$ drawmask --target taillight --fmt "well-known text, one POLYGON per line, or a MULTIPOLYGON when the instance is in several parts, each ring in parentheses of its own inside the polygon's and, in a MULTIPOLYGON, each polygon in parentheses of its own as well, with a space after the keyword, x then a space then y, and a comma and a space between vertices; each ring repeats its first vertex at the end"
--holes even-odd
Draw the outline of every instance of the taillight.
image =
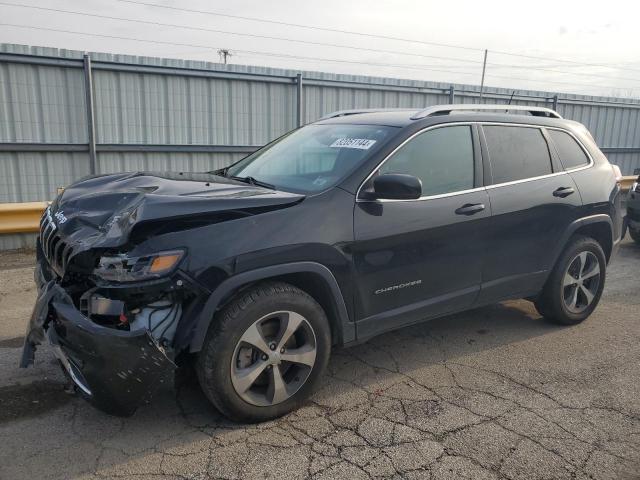
POLYGON ((622 174, 620 169, 617 165, 613 164, 611 164, 612 169, 614 173, 616 180, 617 183, 621 183, 622 179, 622 174))

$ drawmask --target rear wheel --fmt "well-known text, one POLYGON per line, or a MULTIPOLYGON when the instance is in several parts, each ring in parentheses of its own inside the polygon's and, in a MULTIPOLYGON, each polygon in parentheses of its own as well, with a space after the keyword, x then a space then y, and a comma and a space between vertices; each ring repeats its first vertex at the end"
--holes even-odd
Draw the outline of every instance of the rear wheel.
POLYGON ((276 282, 259 285, 244 292, 230 303, 212 323, 197 361, 198 378, 205 394, 220 411, 231 419, 242 421, 261 421, 276 418, 297 408, 312 391, 325 369, 330 353, 331 341, 329 325, 325 313, 318 303, 304 291, 285 283, 276 282))
POLYGON ((582 237, 574 237, 559 259, 541 293, 535 302, 536 310, 546 318, 555 322, 567 325, 571 325, 579 323, 586 319, 595 309, 600 299, 604 287, 606 268, 606 261, 604 253, 599 243, 592 238, 582 237))
POLYGON ((629 233, 632 239, 638 244, 640 244, 640 230, 636 230, 631 228, 629 228, 629 233))

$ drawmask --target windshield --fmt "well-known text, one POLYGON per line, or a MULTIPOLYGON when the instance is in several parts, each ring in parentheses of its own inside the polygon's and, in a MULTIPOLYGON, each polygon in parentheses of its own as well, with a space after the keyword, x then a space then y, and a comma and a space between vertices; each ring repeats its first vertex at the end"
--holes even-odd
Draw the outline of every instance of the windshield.
POLYGON ((398 130, 394 127, 370 125, 327 124, 329 125, 309 125, 289 133, 277 141, 232 165, 226 172, 227 177, 249 178, 254 181, 270 184, 277 188, 307 193, 320 191, 335 185, 362 162, 367 157, 380 148, 391 135, 398 130))

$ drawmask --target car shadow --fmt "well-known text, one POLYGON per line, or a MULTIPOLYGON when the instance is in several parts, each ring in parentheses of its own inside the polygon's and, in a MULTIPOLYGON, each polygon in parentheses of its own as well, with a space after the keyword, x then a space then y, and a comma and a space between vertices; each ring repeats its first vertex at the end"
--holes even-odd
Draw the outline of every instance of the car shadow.
MULTIPOLYGON (((337 398, 342 397, 348 403, 354 391, 364 389, 370 391, 399 380, 398 376, 404 376, 436 364, 442 364, 485 351, 499 348, 553 332, 566 327, 555 325, 543 319, 529 301, 521 300, 505 302, 431 320, 377 336, 362 344, 346 348, 334 349, 324 378, 309 404, 324 405, 330 408, 348 407, 337 398)), ((242 429, 247 425, 228 421, 208 402, 194 378, 190 375, 181 383, 175 393, 163 392, 159 395, 165 404, 177 403, 185 417, 201 425, 219 425, 225 428, 242 429)), ((153 404, 142 409, 152 408, 153 404)))
MULTIPOLYGON (((21 395, 23 406, 0 422, 0 436, 5 439, 3 450, 13 453, 14 461, 0 467, 0 478, 37 478, 40 471, 60 464, 60 475, 67 478, 93 471, 108 477, 126 474, 133 465, 143 464, 155 468, 173 458, 178 462, 189 457, 197 465, 206 465, 212 449, 223 452, 216 462, 223 462, 237 455, 238 442, 245 439, 271 447, 275 441, 290 442, 297 431, 294 425, 301 421, 323 421, 322 416, 337 411, 348 411, 370 401, 367 396, 431 370, 428 366, 439 365, 551 333, 561 328, 545 322, 525 300, 503 303, 437 319, 378 336, 363 344, 333 351, 326 375, 321 380, 319 389, 301 409, 280 419, 255 425, 235 423, 225 418, 210 404, 193 378, 182 379, 174 390, 161 390, 149 405, 142 406, 131 418, 113 417, 98 411, 80 399, 60 392, 64 384, 63 378, 48 360, 38 368, 47 369, 50 402, 36 392, 36 384, 28 391, 6 390, 7 398, 21 395), (61 465, 58 452, 74 452, 74 445, 83 445, 83 459, 61 465), (56 448, 25 453, 20 445, 42 442, 55 442, 56 448), (38 410, 27 406, 33 401, 43 402, 38 410), (52 439, 47 432, 57 432, 52 439), (227 444, 231 450, 224 454, 227 444)), ((422 377, 422 385, 429 385, 431 379, 422 377)), ((34 376, 43 374, 34 370, 34 376)))

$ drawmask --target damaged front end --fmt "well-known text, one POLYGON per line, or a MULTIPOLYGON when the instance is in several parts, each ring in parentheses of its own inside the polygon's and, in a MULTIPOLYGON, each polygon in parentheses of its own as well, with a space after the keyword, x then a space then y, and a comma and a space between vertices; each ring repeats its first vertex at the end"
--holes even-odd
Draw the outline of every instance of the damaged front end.
POLYGON ((49 269, 46 258, 40 255, 35 277, 39 293, 30 321, 20 366, 26 367, 33 362, 36 345, 48 340, 65 371, 83 397, 105 412, 117 415, 131 415, 139 405, 148 401, 156 390, 164 384, 171 384, 176 366, 173 359, 172 340, 182 313, 182 304, 189 301, 189 294, 184 292, 185 282, 168 280, 115 286, 91 285, 88 278, 81 282, 67 285, 49 269))
POLYGON ((67 187, 45 212, 41 220, 37 251, 36 281, 40 292, 28 328, 21 364, 23 368, 33 363, 36 346, 47 340, 51 343, 63 366, 84 397, 101 409, 113 414, 128 415, 148 399, 159 386, 172 380, 180 353, 188 352, 192 335, 204 303, 214 285, 229 273, 210 264, 216 250, 194 231, 219 223, 246 218, 298 204, 305 196, 262 188, 210 174, 160 174, 139 172, 90 177, 67 187))

